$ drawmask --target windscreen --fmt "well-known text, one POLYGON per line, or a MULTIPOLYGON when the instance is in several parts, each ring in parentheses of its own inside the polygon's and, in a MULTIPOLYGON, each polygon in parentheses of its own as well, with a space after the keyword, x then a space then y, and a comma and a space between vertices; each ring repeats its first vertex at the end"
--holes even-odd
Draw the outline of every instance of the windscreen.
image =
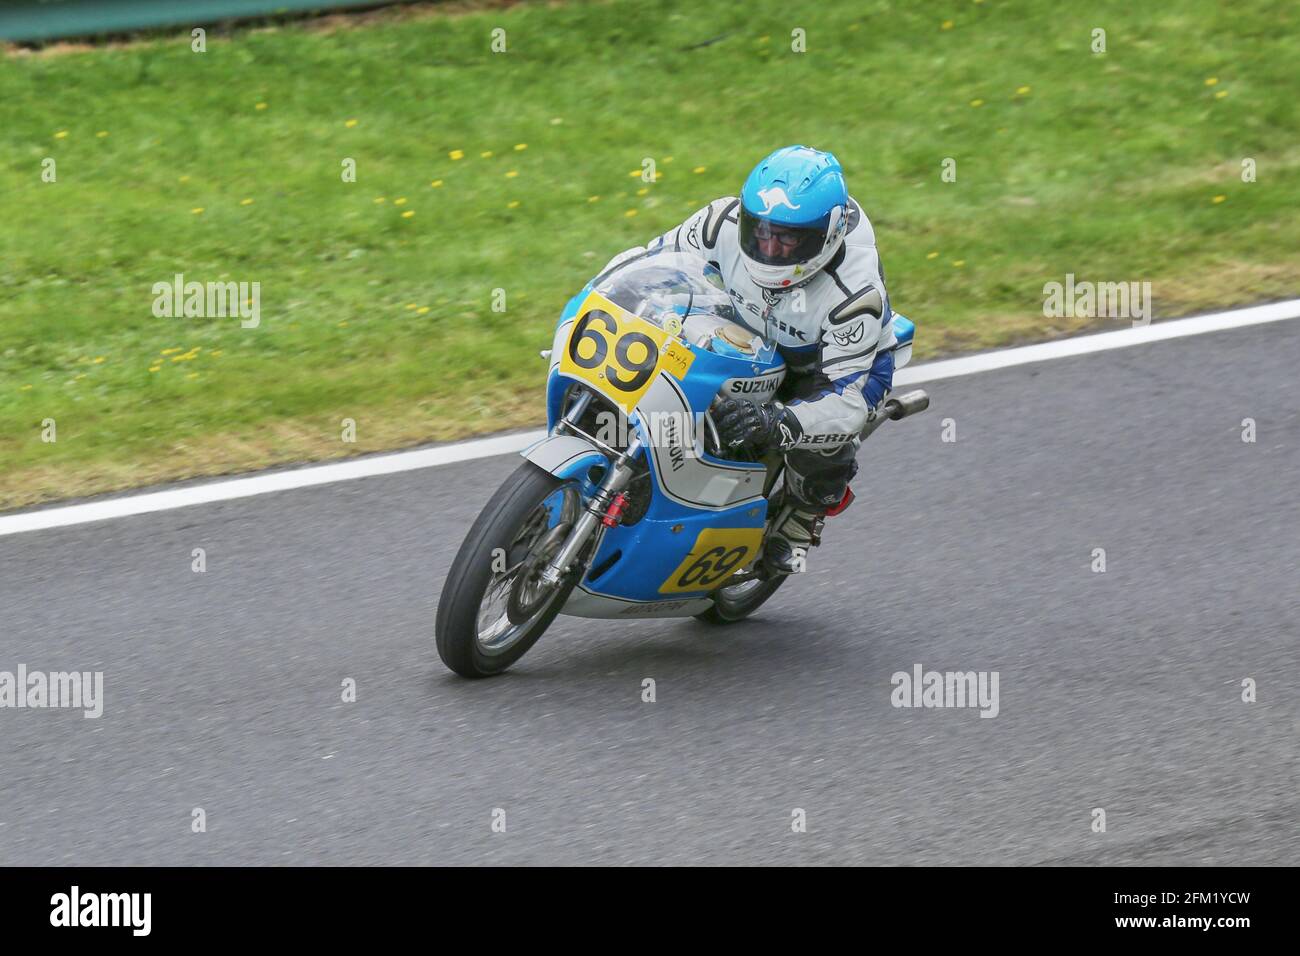
POLYGON ((770 352, 773 346, 743 323, 716 267, 692 255, 668 251, 657 251, 634 258, 598 278, 594 290, 629 312, 699 347, 736 357, 756 357, 770 352))

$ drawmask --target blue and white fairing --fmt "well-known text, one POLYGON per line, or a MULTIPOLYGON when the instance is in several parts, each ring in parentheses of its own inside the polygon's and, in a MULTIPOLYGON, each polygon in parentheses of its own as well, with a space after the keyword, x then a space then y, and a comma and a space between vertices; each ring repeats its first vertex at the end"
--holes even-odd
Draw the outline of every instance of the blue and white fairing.
POLYGON ((785 374, 785 366, 773 343, 740 324, 716 270, 692 256, 660 252, 631 260, 588 284, 565 308, 556 327, 547 386, 549 436, 523 454, 559 476, 578 480, 587 496, 596 490, 588 473, 607 464, 606 456, 579 437, 554 433, 567 394, 575 382, 592 389, 625 412, 625 425, 641 438, 650 472, 650 501, 641 519, 604 530, 587 572, 562 612, 586 617, 689 616, 711 606, 707 594, 758 557, 766 516, 765 465, 717 459, 703 451, 702 416, 719 392, 756 401, 771 399, 785 374), (646 368, 654 356, 642 357, 642 348, 662 357, 645 383, 631 371, 646 368))

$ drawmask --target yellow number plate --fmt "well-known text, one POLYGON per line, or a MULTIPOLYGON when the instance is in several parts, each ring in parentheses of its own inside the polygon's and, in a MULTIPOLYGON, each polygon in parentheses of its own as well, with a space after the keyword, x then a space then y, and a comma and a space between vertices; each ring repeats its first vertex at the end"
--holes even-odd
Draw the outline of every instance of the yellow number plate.
POLYGON ((690 350, 658 327, 626 312, 593 291, 582 305, 564 348, 560 363, 560 372, 581 379, 630 415, 661 369, 679 378, 685 376, 695 356, 690 350))
POLYGON ((729 577, 750 563, 761 547, 763 528, 725 529, 710 528, 701 531, 689 553, 659 589, 659 593, 677 593, 712 590, 720 585, 729 577))

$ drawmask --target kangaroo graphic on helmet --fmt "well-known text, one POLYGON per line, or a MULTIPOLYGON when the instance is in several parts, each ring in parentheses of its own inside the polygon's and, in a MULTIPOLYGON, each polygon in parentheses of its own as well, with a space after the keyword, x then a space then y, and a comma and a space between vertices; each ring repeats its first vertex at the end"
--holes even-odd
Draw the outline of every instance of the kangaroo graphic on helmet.
POLYGON ((761 214, 768 215, 777 205, 784 205, 793 210, 798 210, 801 206, 793 204, 782 187, 776 186, 758 191, 759 198, 765 203, 766 207, 761 214))

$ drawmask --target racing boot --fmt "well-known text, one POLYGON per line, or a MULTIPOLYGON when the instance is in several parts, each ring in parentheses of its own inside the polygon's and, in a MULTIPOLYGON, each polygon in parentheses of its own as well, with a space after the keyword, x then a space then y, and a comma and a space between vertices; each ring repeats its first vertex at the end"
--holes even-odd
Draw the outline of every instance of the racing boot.
POLYGON ((786 454, 785 488, 772 503, 775 516, 764 547, 763 562, 768 571, 775 574, 801 573, 805 570, 808 550, 819 544, 825 517, 842 512, 854 499, 848 483, 857 472, 856 443, 835 450, 830 453, 795 450, 786 454))
POLYGON ((774 574, 782 575, 805 572, 808 549, 819 544, 826 509, 791 498, 781 506, 765 544, 763 558, 765 566, 774 574))

